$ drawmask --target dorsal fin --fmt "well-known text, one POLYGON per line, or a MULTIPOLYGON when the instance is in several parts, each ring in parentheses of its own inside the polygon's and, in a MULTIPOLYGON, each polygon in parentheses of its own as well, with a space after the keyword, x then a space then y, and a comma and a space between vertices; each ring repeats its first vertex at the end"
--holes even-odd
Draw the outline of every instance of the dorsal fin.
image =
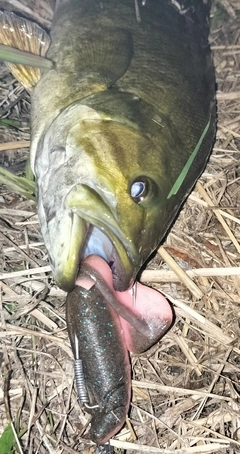
MULTIPOLYGON (((47 33, 40 27, 37 24, 26 19, 18 16, 13 13, 0 11, 0 43, 26 52, 44 57, 48 49, 50 43, 50 39, 47 33)), ((30 66, 26 66, 21 64, 6 63, 14 76, 22 83, 25 88, 29 91, 34 87, 39 80, 41 74, 39 68, 34 68, 30 66)))
POLYGON ((114 7, 112 12, 108 18, 108 8, 112 9, 112 2, 108 1, 104 2, 93 0, 82 1, 78 0, 57 0, 51 31, 52 42, 48 57, 56 62, 56 68, 61 71, 69 73, 71 71, 77 74, 81 77, 90 74, 97 74, 104 79, 105 83, 109 87, 113 85, 124 75, 132 61, 133 53, 133 37, 131 28, 124 25, 124 21, 118 21, 118 8, 115 16, 114 7), (67 22, 64 18, 68 18, 67 22))
POLYGON ((113 85, 116 81, 124 75, 131 61, 133 50, 132 36, 128 31, 117 27, 113 31, 112 28, 105 27, 95 31, 91 31, 91 41, 89 41, 88 37, 82 37, 76 46, 78 54, 81 70, 86 70, 86 72, 98 72, 105 80, 107 85, 109 86, 113 85))

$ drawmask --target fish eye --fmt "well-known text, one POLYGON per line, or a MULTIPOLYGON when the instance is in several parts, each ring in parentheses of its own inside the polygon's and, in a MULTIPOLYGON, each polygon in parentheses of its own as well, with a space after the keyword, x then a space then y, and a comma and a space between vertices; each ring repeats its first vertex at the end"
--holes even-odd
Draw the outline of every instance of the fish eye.
POLYGON ((131 197, 135 203, 139 203, 143 201, 147 196, 149 192, 149 182, 147 177, 142 176, 140 177, 139 177, 132 182, 130 189, 130 193, 131 197))

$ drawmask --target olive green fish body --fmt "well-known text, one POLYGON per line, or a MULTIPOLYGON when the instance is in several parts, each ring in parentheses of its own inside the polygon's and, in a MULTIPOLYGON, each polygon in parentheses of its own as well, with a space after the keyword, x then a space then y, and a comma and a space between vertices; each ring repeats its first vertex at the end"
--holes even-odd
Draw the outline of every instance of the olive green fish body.
POLYGON ((106 235, 114 246, 106 259, 113 264, 115 288, 122 291, 129 286, 141 266, 161 241, 185 198, 203 169, 211 149, 215 128, 215 94, 212 61, 207 41, 208 29, 208 6, 198 1, 189 1, 181 13, 170 1, 147 0, 145 6, 139 5, 139 22, 136 17, 134 2, 106 0, 102 2, 88 1, 63 2, 56 14, 51 32, 52 43, 46 56, 55 62, 55 68, 45 73, 33 92, 32 128, 33 132, 32 160, 38 184, 40 222, 57 283, 68 290, 74 283, 80 257, 86 256, 86 243, 89 242, 89 250, 94 253, 90 239, 92 226, 106 235), (139 181, 144 193, 138 197, 131 197, 131 187, 139 181), (73 232, 69 241, 69 231, 73 232))
POLYGON ((128 0, 67 0, 58 2, 50 34, 50 43, 46 56, 53 61, 53 68, 42 71, 40 79, 32 90, 32 132, 31 161, 36 177, 39 217, 41 228, 56 282, 65 290, 73 289, 81 260, 92 253, 102 256, 111 266, 116 291, 126 290, 132 283, 142 265, 164 237, 179 209, 206 164, 215 134, 215 86, 213 66, 208 43, 209 16, 210 2, 198 0, 148 0, 142 3, 128 0))

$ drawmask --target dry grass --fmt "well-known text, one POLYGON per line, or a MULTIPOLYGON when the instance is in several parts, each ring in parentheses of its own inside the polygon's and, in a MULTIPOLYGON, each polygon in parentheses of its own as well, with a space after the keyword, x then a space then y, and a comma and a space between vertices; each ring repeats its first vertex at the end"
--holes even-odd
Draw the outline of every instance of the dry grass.
MULTIPOLYGON (((133 381, 132 405, 126 426, 112 442, 116 452, 179 453, 236 453, 240 451, 240 415, 239 392, 240 363, 239 320, 240 280, 240 191, 239 187, 240 111, 240 0, 218 0, 228 12, 226 19, 222 16, 214 23, 211 39, 216 68, 219 120, 217 138, 211 159, 196 189, 190 196, 166 241, 142 275, 142 280, 149 283, 168 295, 176 314, 174 326, 161 342, 144 355, 132 357, 133 381)), ((34 202, 25 200, 2 186, 0 196, 1 294, 0 305, 1 322, 0 337, 1 379, 0 384, 0 433, 6 427, 10 417, 17 432, 21 429, 26 431, 20 442, 23 453, 54 454, 95 451, 87 437, 88 415, 79 406, 73 383, 72 355, 67 337, 64 310, 65 295, 52 282, 45 250, 39 230, 34 202)), ((28 155, 29 127, 29 97, 11 76, 2 64, 0 70, 0 110, 7 117, 20 120, 22 127, 18 130, 0 126, 0 163, 20 173, 28 155)), ((48 27, 52 16, 50 2, 42 0, 36 1, 0 0, 0 5, 22 12, 48 27)))

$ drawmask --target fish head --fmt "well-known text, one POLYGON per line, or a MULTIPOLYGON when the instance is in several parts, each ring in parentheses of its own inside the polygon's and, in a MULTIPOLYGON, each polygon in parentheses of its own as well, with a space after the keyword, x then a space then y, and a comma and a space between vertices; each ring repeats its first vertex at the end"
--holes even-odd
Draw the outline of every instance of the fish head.
MULTIPOLYGON (((38 209, 40 224, 56 283, 64 290, 69 291, 73 288, 81 261, 89 255, 94 254, 103 257, 112 269, 114 290, 123 291, 130 287, 140 268, 158 244, 165 228, 167 208, 167 195, 171 187, 171 181, 167 172, 166 148, 171 140, 164 135, 161 143, 163 148, 157 147, 153 136, 149 132, 148 124, 153 122, 152 116, 149 118, 146 106, 142 106, 139 99, 130 94, 120 93, 103 93, 84 100, 80 103, 75 103, 59 114, 39 142, 35 165, 38 199, 38 209)), ((163 128, 157 125, 158 132, 163 128)))

